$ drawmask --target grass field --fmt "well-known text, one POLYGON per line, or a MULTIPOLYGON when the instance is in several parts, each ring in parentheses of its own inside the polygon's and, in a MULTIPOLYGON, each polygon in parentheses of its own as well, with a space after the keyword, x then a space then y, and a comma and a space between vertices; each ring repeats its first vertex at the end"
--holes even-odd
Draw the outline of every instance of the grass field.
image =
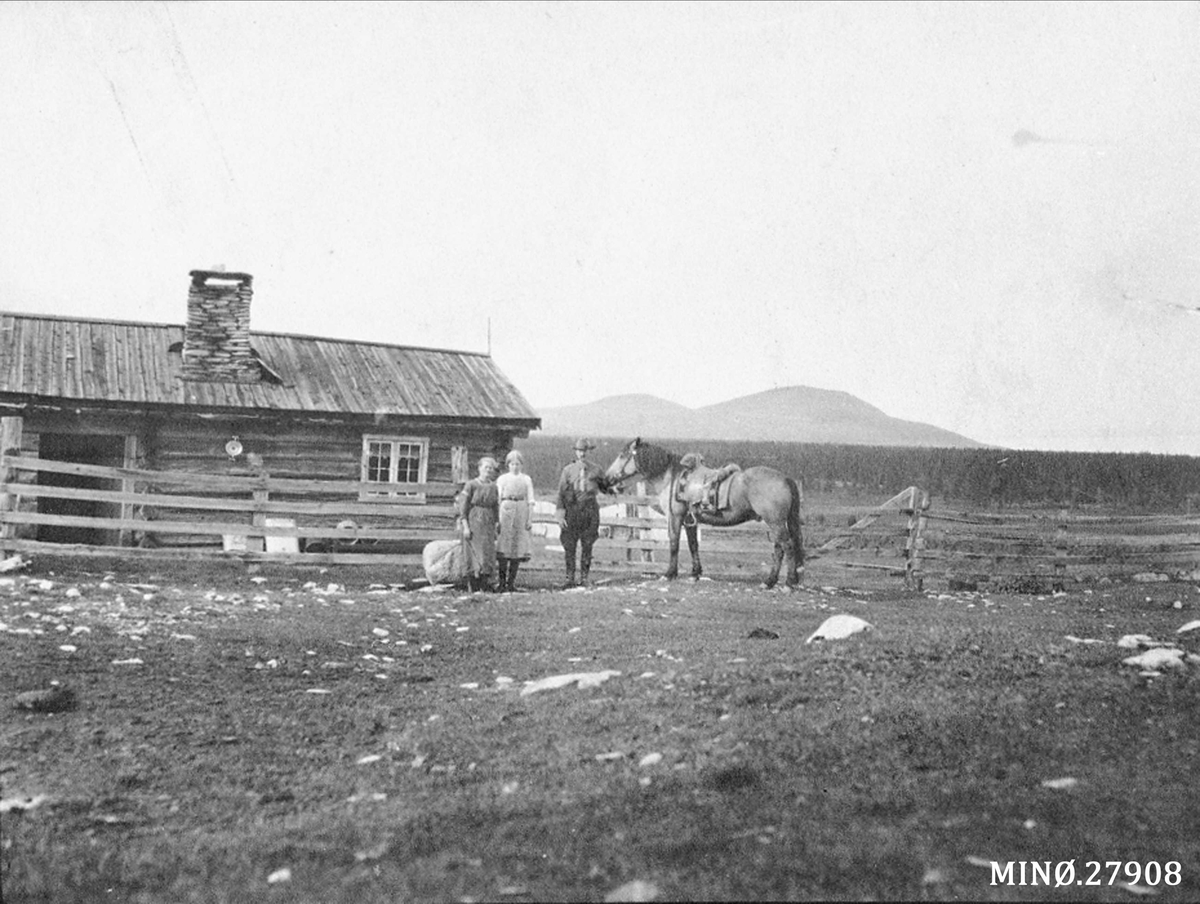
POLYGON ((1200 900, 1199 664, 1147 678, 1122 662, 1121 635, 1140 633, 1200 650, 1200 631, 1176 636, 1176 628, 1200 616, 1200 594, 1192 584, 1104 585, 1049 597, 906 592, 851 583, 768 593, 749 582, 612 579, 589 591, 550 590, 550 575, 531 575, 525 592, 499 596, 416 590, 399 574, 222 568, 133 572, 45 561, 0 581, 0 681, 6 714, 0 732, 3 901, 321 902, 618 900, 1134 900, 1200 900), (991 862, 1074 862, 1076 885, 1058 888, 995 880, 991 862), (54 681, 71 689, 74 705, 60 713, 17 710, 18 695, 54 681), (864 617, 875 630, 840 641, 805 645, 804 640, 835 612, 864 617), (605 681, 522 694, 525 683, 565 673, 608 673, 605 681), (1131 891, 1111 876, 1113 861, 1142 873, 1131 891), (1149 863, 1171 871, 1150 884, 1149 863))

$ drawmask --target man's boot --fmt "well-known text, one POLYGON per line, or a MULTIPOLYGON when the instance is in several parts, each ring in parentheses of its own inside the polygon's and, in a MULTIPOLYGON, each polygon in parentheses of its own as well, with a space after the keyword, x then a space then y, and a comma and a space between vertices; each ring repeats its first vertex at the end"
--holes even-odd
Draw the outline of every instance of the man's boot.
POLYGON ((575 561, 574 550, 567 550, 565 553, 565 560, 566 580, 564 588, 568 589, 576 586, 575 575, 575 561))
POLYGON ((581 566, 580 576, 581 574, 580 584, 586 586, 589 582, 589 575, 591 563, 591 550, 585 547, 581 552, 580 564, 581 566))

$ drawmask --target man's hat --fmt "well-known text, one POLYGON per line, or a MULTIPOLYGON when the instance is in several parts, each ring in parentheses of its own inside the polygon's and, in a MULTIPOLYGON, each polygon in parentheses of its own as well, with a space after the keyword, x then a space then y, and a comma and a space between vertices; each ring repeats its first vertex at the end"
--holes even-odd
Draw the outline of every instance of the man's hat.
POLYGON ((588 438, 580 437, 575 443, 573 448, 576 450, 588 451, 596 448, 595 444, 588 438))

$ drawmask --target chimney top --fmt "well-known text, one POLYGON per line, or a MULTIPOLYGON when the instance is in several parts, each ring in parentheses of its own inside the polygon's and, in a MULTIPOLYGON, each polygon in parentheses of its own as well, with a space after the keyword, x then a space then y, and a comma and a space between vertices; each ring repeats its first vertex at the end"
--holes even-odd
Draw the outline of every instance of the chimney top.
POLYGON ((193 286, 201 286, 206 284, 209 279, 224 282, 233 282, 249 286, 252 282, 253 276, 247 273, 235 272, 227 272, 223 270, 193 270, 188 272, 192 279, 193 286))

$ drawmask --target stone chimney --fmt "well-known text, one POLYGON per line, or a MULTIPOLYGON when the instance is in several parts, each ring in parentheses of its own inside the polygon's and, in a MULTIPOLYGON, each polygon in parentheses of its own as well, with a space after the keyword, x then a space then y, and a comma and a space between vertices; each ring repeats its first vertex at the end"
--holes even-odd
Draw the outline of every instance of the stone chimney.
POLYGON ((248 274, 205 270, 192 270, 188 301, 188 317, 182 350, 183 378, 191 381, 248 383, 261 381, 261 367, 250 346, 249 321, 252 276, 248 274))

